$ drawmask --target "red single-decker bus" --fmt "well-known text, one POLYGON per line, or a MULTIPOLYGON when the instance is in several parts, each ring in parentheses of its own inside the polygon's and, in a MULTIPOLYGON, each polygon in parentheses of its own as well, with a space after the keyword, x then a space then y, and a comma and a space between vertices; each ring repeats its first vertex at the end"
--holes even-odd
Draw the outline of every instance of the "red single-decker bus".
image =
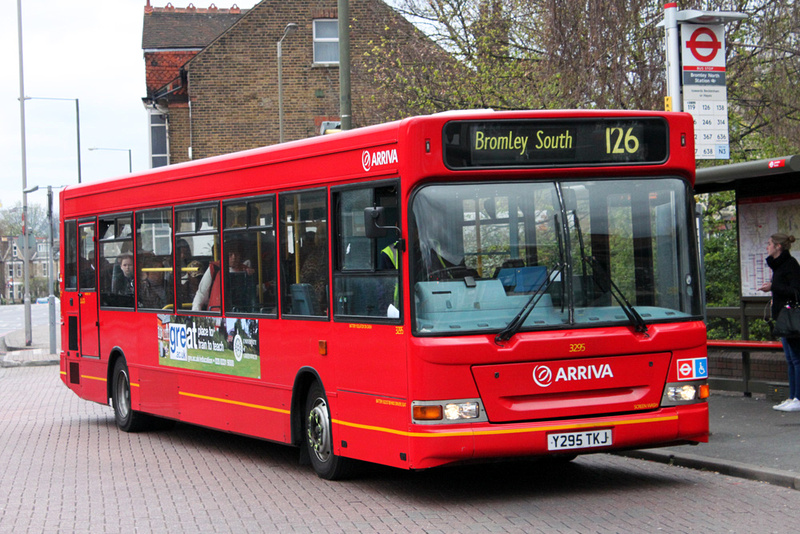
POLYGON ((357 459, 411 470, 484 459, 550 455, 568 459, 578 454, 708 441, 706 342, 693 205, 694 137, 691 115, 679 113, 624 111, 464 111, 426 116, 166 167, 111 180, 68 187, 60 195, 62 250, 62 381, 80 397, 111 406, 120 429, 133 432, 163 421, 180 421, 297 446, 321 477, 333 479, 347 475, 357 459))

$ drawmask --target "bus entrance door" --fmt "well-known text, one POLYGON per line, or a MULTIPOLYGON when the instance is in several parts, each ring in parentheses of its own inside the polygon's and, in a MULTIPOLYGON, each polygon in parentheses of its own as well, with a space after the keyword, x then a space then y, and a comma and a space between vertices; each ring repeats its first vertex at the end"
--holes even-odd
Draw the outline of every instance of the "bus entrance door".
POLYGON ((97 268, 95 244, 95 221, 79 224, 79 301, 80 345, 80 356, 85 357, 99 357, 99 325, 97 291, 97 268))

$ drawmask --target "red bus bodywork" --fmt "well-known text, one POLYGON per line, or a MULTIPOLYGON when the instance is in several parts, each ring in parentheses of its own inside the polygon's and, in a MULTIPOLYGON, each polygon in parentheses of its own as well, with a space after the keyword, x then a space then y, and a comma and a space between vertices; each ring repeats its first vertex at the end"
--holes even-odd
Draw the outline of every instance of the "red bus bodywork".
MULTIPOLYGON (((381 321, 355 320, 336 316, 334 296, 329 296, 327 317, 305 319, 278 314, 257 320, 259 375, 243 377, 165 366, 158 341, 168 336, 156 312, 105 308, 99 305, 97 293, 61 285, 62 335, 61 378, 79 397, 107 405, 112 393, 114 364, 123 357, 129 369, 131 410, 291 445, 302 445, 307 438, 305 400, 313 383, 319 383, 327 396, 334 455, 409 469, 427 468, 459 461, 548 454, 548 435, 586 432, 577 439, 606 439, 589 431, 610 430, 613 444, 555 451, 563 454, 705 442, 708 436, 708 407, 703 400, 672 406, 663 405, 666 384, 680 383, 678 360, 705 360, 706 334, 701 318, 651 324, 645 335, 628 325, 518 332, 507 343, 497 344, 494 333, 434 336, 415 334, 411 314, 414 292, 409 285, 409 254, 400 254, 400 318, 381 321), (464 421, 448 424, 415 421, 411 415, 415 403, 480 398, 483 417, 477 422, 464 421), (565 379, 546 390, 532 386, 536 371, 564 374, 565 379)), ((585 180, 632 176, 677 176, 691 184, 694 179, 693 127, 690 115, 665 112, 474 112, 433 115, 161 168, 106 181, 67 187, 60 195, 62 252, 73 235, 65 229, 65 221, 92 225, 98 216, 321 188, 330 200, 332 188, 391 179, 399 185, 402 237, 410 239, 406 209, 415 191, 423 184, 518 179, 557 179, 578 174, 585 180), (529 168, 451 170, 443 163, 443 127, 452 120, 642 117, 661 117, 669 123, 669 157, 662 163, 631 166, 588 165, 529 168)), ((327 221, 334 221, 333 207, 328 203, 327 221)), ((332 254, 335 235, 328 240, 328 255, 332 254)), ((330 261, 328 279, 335 275, 330 261)), ((190 318, 199 314, 178 311, 190 318)))

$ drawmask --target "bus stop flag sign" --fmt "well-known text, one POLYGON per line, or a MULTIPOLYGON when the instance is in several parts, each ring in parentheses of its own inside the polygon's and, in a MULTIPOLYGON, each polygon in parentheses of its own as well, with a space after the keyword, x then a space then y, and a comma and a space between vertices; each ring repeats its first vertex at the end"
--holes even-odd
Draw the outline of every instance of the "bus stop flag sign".
POLYGON ((706 25, 681 23, 681 50, 684 111, 693 115, 695 124, 695 143, 696 159, 729 159, 728 109, 726 83, 726 75, 724 25, 706 25))

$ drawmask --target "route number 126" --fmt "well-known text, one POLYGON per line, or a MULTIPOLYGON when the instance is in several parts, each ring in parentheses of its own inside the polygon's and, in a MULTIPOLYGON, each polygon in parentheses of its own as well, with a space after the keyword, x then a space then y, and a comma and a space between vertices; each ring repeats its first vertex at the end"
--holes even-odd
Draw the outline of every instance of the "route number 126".
POLYGON ((632 132, 633 128, 628 128, 626 132, 622 128, 616 127, 611 128, 606 128, 606 154, 632 154, 638 151, 639 147, 639 140, 632 132))

